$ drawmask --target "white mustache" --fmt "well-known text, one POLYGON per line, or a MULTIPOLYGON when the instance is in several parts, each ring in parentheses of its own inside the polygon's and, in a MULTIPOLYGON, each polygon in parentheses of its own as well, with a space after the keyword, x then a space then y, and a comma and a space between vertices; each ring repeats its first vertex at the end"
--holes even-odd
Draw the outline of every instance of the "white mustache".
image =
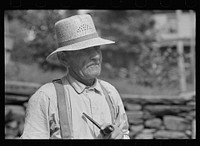
POLYGON ((89 67, 94 65, 96 65, 100 66, 100 63, 93 63, 86 66, 89 67))

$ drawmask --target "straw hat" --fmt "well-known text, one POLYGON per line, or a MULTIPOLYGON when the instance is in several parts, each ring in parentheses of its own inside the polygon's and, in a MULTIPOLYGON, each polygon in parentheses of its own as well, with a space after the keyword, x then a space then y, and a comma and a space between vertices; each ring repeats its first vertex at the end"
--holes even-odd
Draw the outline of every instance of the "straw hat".
POLYGON ((82 14, 84 15, 77 15, 69 17, 70 18, 63 19, 55 23, 55 27, 58 45, 58 48, 49 55, 47 57, 47 61, 51 60, 52 56, 58 52, 65 51, 72 51, 79 50, 95 46, 105 45, 106 44, 111 44, 115 42, 99 37, 96 30, 92 19, 90 15, 86 14, 82 14))

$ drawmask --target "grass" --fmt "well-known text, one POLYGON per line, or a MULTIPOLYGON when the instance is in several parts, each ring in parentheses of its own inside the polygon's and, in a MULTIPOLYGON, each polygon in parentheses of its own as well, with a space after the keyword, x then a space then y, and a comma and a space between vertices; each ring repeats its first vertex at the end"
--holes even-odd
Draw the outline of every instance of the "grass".
POLYGON ((42 84, 52 81, 54 79, 56 79, 64 75, 64 72, 58 71, 60 70, 50 72, 46 72, 39 68, 37 64, 26 65, 24 64, 19 63, 15 64, 11 64, 7 65, 6 72, 6 80, 22 81, 27 82, 41 83, 42 84))
MULTIPOLYGON (((56 79, 61 77, 66 73, 58 70, 45 72, 39 68, 37 64, 25 65, 26 64, 17 63, 13 63, 6 66, 6 70, 5 79, 7 80, 22 81, 27 82, 31 82, 43 84, 49 82, 50 82, 54 79, 56 79)), ((109 82, 116 87, 120 94, 129 94, 148 95, 177 95, 180 93, 179 88, 180 87, 174 88, 154 88, 146 87, 132 83, 130 80, 126 79, 122 79, 120 78, 116 79, 101 77, 100 75, 100 78, 104 80, 109 82)), ((192 91, 194 90, 194 86, 188 84, 188 91, 192 91)))
POLYGON ((116 80, 108 79, 103 79, 107 81, 108 81, 113 85, 114 85, 119 92, 119 93, 123 94, 127 94, 144 95, 177 95, 179 94, 179 90, 178 87, 173 89, 167 88, 162 88, 162 89, 157 87, 151 88, 152 87, 147 87, 132 83, 128 80, 122 79, 114 79, 116 80))

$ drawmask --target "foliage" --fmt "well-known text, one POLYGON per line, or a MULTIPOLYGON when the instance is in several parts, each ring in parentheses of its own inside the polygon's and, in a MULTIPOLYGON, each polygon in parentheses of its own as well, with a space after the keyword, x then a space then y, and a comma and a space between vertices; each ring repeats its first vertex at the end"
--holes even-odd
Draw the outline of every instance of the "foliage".
POLYGON ((159 87, 165 86, 167 85, 173 87, 173 86, 177 86, 178 82, 176 81, 178 81, 177 58, 177 54, 176 50, 172 50, 171 48, 165 48, 165 49, 162 54, 157 48, 155 48, 150 51, 145 52, 149 55, 144 54, 143 56, 142 54, 138 61, 143 63, 138 63, 139 66, 137 71, 136 72, 136 73, 138 77, 138 83, 146 84, 146 85, 154 87, 156 86, 159 87))
MULTIPOLYGON (((57 47, 55 34, 54 30, 54 26, 55 22, 68 15, 71 15, 76 13, 76 11, 66 11, 65 14, 61 14, 59 10, 26 10, 22 11, 17 10, 13 11, 8 11, 4 14, 7 14, 9 19, 10 20, 17 22, 18 24, 17 26, 21 27, 21 31, 22 30, 26 31, 27 35, 19 37, 15 39, 15 43, 12 55, 13 60, 17 60, 22 62, 26 61, 31 62, 36 62, 45 70, 59 68, 64 69, 58 64, 53 64, 46 61, 46 57, 57 47), (33 39, 29 39, 25 38, 28 37, 28 33, 32 33, 33 37, 33 39)), ((16 31, 12 32, 16 37, 17 35, 16 31)))
MULTIPOLYGON (((90 12, 94 20, 95 25, 98 32, 101 36, 115 41, 116 45, 106 45, 101 47, 112 51, 112 60, 109 59, 109 54, 104 52, 104 59, 110 63, 112 70, 109 72, 117 78, 120 70, 128 69, 128 75, 126 76, 140 84, 152 87, 157 86, 174 83, 176 84, 177 80, 176 56, 172 56, 177 52, 170 49, 165 49, 164 53, 159 49, 151 45, 155 40, 154 23, 151 11, 127 10, 122 11, 120 10, 94 10, 90 12), (120 61, 118 58, 120 54, 120 61)), ((15 34, 15 43, 12 55, 12 59, 19 61, 28 63, 35 62, 39 64, 44 70, 59 68, 61 68, 60 64, 53 64, 46 61, 46 57, 56 48, 56 39, 54 29, 54 25, 57 20, 76 14, 77 14, 77 10, 67 10, 63 11, 55 10, 16 10, 12 11, 6 11, 5 13, 13 24, 12 27, 12 33, 15 34), (34 37, 31 39, 27 39, 29 33, 33 33, 34 37)))
POLYGON ((10 30, 9 28, 11 35, 12 33, 12 37, 14 40, 14 45, 13 47, 11 56, 12 60, 16 61, 18 60, 22 62, 25 61, 26 63, 30 63, 31 62, 31 58, 28 56, 31 56, 30 52, 27 46, 28 46, 25 40, 27 37, 27 30, 23 28, 25 27, 17 20, 19 19, 15 19, 10 22, 10 28, 9 26, 10 30))
MULTIPOLYGON (((108 47, 111 49, 118 52, 123 58, 120 57, 114 52, 111 58, 115 61, 111 61, 113 66, 114 65, 119 69, 115 69, 119 74, 120 68, 123 67, 127 68, 129 73, 128 73, 127 77, 139 84, 151 87, 156 87, 154 86, 163 87, 169 85, 170 87, 177 86, 178 82, 177 57, 177 52, 172 48, 165 48, 164 47, 162 51, 161 48, 157 48, 152 45, 156 40, 156 30, 154 30, 154 26, 155 22, 152 18, 152 11, 141 11, 137 10, 131 11, 132 10, 120 11, 113 11, 103 10, 105 11, 98 10, 91 13, 95 19, 97 26, 101 35, 113 40, 117 43, 108 47), (121 62, 117 61, 121 59, 121 62), (118 62, 118 66, 116 65, 118 62)), ((112 70, 111 74, 115 74, 112 70)))
MULTIPOLYGON (((141 45, 145 44, 146 45, 154 40, 154 37, 152 37, 152 33, 150 33, 151 29, 153 28, 154 22, 151 18, 151 13, 148 11, 133 11, 129 10, 123 11, 102 11, 98 10, 100 11, 95 11, 91 14, 95 17, 96 21, 97 27, 103 36, 107 37, 116 41, 117 45, 117 48, 111 48, 114 49, 120 49, 126 52, 131 52, 138 53, 142 51, 142 49, 141 45)), ((113 47, 115 46, 110 46, 113 47)))
MULTIPOLYGON (((154 76, 156 75, 152 67, 155 61, 153 61, 154 57, 158 51, 154 51, 150 44, 155 40, 155 36, 153 28, 154 26, 154 22, 151 16, 152 16, 151 11, 133 11, 129 10, 125 11, 108 11, 96 11, 92 13, 96 20, 102 23, 96 23, 98 28, 100 28, 101 35, 109 38, 115 40, 117 45, 109 46, 109 48, 118 51, 122 52, 121 55, 124 55, 124 62, 124 67, 128 68, 129 72, 129 78, 135 78, 136 82, 140 83, 144 85, 152 85, 154 83, 150 80, 155 80, 154 76), (128 59, 127 61, 126 56, 128 59)), ((112 59, 118 60, 118 58, 114 58, 112 59)))

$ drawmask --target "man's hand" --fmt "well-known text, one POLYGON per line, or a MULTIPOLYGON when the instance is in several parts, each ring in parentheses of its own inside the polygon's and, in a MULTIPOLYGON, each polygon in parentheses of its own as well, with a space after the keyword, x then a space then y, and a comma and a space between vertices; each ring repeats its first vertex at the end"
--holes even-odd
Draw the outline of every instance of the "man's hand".
MULTIPOLYGON (((113 133, 112 131, 111 134, 103 137, 105 139, 123 139, 123 135, 124 135, 120 128, 119 129, 119 124, 115 125, 111 125, 114 127, 113 133)), ((109 124, 110 126, 110 124, 105 123, 102 125, 102 129, 106 128, 109 124)))

